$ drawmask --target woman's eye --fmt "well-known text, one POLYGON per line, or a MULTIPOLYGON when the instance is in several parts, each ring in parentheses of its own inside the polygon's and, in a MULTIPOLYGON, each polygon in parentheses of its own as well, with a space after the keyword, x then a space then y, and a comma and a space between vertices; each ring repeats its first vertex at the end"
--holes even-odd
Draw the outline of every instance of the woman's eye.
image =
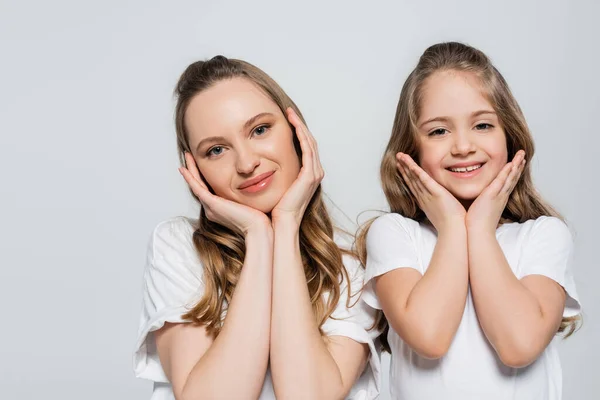
POLYGON ((442 128, 439 128, 434 130, 429 133, 429 136, 437 136, 445 134, 447 132, 446 129, 442 128))
POLYGON ((479 123, 481 124, 477 124, 475 128, 478 130, 485 130, 489 129, 493 127, 493 125, 486 123, 479 123))
POLYGON ((267 131, 269 127, 266 125, 261 125, 254 130, 254 134, 258 135, 258 136, 262 135, 267 132, 267 131))
POLYGON ((223 151, 224 150, 222 146, 216 146, 214 147, 213 147, 207 152, 207 156, 216 156, 220 155, 223 151))

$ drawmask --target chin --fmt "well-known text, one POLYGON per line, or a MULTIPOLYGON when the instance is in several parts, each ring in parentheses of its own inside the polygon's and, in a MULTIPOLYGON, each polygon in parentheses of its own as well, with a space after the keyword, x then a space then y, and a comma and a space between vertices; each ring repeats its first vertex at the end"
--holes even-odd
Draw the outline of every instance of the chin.
POLYGON ((452 194, 458 199, 467 201, 471 201, 475 200, 482 192, 482 189, 478 187, 468 188, 464 188, 464 187, 459 190, 455 191, 452 191, 452 194))
POLYGON ((270 213, 275 207, 280 200, 281 196, 264 196, 264 198, 254 198, 247 202, 243 202, 241 203, 247 206, 253 208, 266 214, 270 213))

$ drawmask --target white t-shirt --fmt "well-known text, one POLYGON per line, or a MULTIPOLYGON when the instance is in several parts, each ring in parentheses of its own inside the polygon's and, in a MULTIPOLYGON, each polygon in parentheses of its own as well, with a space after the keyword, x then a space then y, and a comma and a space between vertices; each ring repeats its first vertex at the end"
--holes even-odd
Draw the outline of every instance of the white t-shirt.
MULTIPOLYGON (((390 388, 393 399, 406 400, 484 400, 560 400, 562 390, 562 373, 555 341, 556 337, 534 363, 524 368, 516 369, 503 365, 486 338, 479 324, 471 295, 469 291, 461 322, 447 354, 438 360, 431 360, 420 357, 390 328, 388 335, 391 351, 390 388)), ((575 316, 581 311, 571 270, 572 242, 570 231, 561 220, 551 217, 541 217, 524 223, 510 223, 501 225, 496 232, 496 237, 513 272, 519 279, 532 274, 544 275, 559 283, 568 293, 563 316, 575 316)), ((378 218, 372 225, 367 236, 367 262, 363 300, 374 308, 382 309, 373 289, 373 278, 395 269, 405 267, 412 268, 424 274, 429 265, 437 239, 437 234, 434 228, 396 214, 391 213, 378 218)))
MULTIPOLYGON (((144 273, 143 307, 134 357, 134 370, 136 376, 154 381, 152 400, 175 400, 171 386, 161 366, 157 352, 153 332, 161 328, 166 322, 175 323, 184 323, 181 316, 194 306, 201 297, 203 289, 202 277, 203 269, 192 240, 192 235, 197 221, 178 216, 162 223, 155 228, 148 247, 147 265, 144 273)), ((370 350, 369 361, 365 370, 355 384, 348 398, 359 400, 375 399, 378 395, 380 386, 380 360, 377 346, 373 342, 380 333, 375 330, 367 331, 374 323, 376 311, 360 300, 351 308, 346 308, 347 292, 347 281, 342 284, 339 302, 332 316, 339 319, 329 318, 322 326, 324 333, 329 336, 338 335, 348 337, 360 343, 368 343, 370 350)), ((351 281, 351 291, 356 294, 361 288, 365 271, 352 257, 344 256, 344 263, 351 281)), ((268 369, 259 400, 275 399, 270 372, 268 369)), ((350 301, 351 305, 355 303, 358 296, 353 296, 350 301)))

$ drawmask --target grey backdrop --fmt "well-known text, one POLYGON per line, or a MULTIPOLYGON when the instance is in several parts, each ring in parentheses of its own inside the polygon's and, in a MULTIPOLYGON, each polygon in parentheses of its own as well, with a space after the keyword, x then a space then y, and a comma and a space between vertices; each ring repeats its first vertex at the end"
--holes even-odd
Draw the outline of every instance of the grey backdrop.
POLYGON ((514 90, 535 136, 538 151, 533 163, 535 180, 541 192, 564 214, 576 232, 576 280, 585 311, 586 324, 578 334, 561 344, 565 399, 593 399, 600 389, 597 371, 600 306, 597 284, 600 278, 593 240, 599 221, 596 209, 598 193, 597 163, 600 92, 597 18, 600 8, 594 1, 496 1, 434 1, 334 2, 104 1, 0 1, 0 252, 1 258, 0 281, 0 397, 4 399, 148 399, 151 384, 133 378, 131 357, 140 311, 141 280, 147 240, 155 223, 174 215, 198 213, 178 173, 172 117, 172 89, 180 73, 190 62, 220 53, 254 62, 274 77, 299 105, 319 143, 326 174, 324 188, 338 207, 354 221, 361 210, 386 208, 378 179, 379 160, 388 138, 401 84, 425 47, 438 41, 461 40, 481 48, 491 56, 514 90))

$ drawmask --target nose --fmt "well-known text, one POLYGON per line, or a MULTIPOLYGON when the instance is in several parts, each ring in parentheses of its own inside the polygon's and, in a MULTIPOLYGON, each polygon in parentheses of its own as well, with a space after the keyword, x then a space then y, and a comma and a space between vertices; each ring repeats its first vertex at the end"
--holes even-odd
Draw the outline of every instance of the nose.
POLYGON ((476 151, 476 147, 470 132, 461 131, 456 131, 454 136, 454 140, 451 151, 453 155, 462 156, 467 155, 476 151))
POLYGON ((256 152, 249 146, 243 148, 239 148, 237 152, 236 169, 239 174, 246 175, 251 174, 260 164, 260 158, 256 152))

